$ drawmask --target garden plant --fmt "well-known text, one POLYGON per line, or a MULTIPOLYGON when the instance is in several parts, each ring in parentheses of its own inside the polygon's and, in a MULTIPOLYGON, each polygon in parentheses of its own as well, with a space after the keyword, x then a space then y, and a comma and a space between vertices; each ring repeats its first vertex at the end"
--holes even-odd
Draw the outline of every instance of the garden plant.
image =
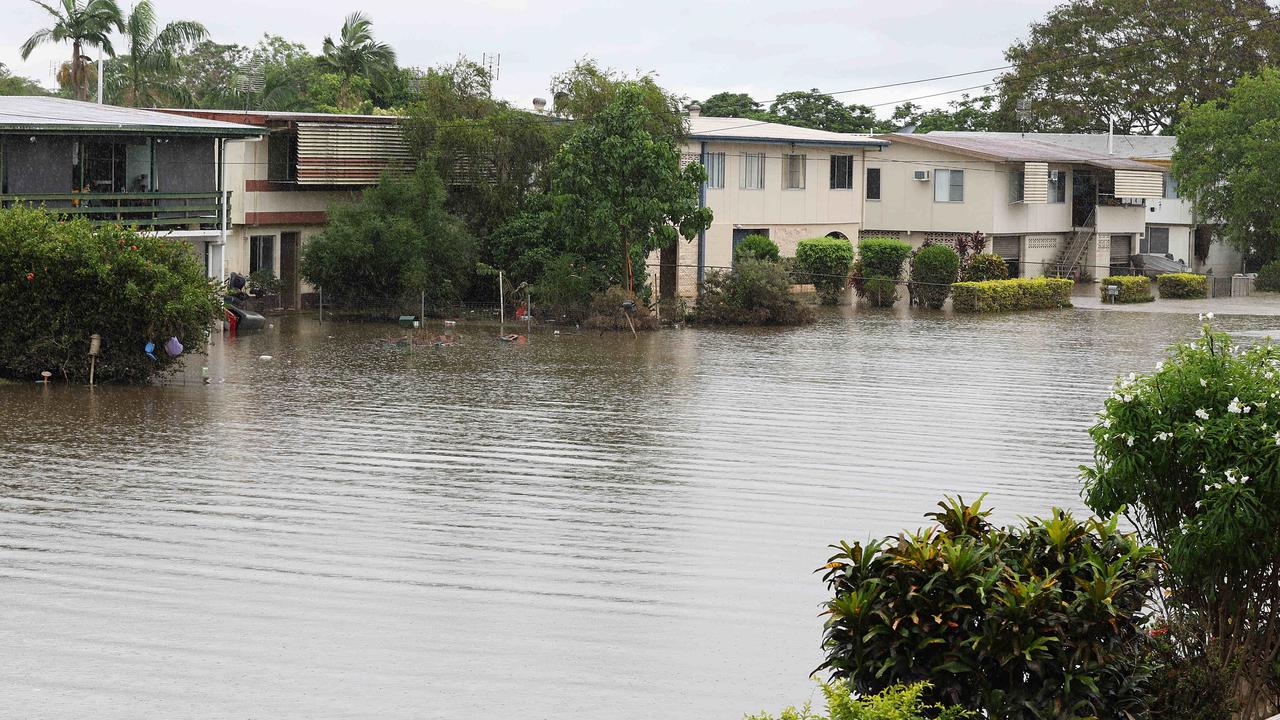
POLYGON ((891 307, 896 300, 897 283, 901 276, 903 264, 910 255, 911 249, 909 244, 895 238, 873 237, 860 240, 858 259, 854 267, 854 289, 859 298, 865 299, 875 307, 891 307))
POLYGON ((820 237, 802 240, 798 243, 795 258, 795 269, 802 278, 813 284, 821 302, 825 304, 833 305, 839 302, 848 284, 854 253, 852 244, 845 238, 820 237))
POLYGON ((691 319, 696 323, 735 325, 799 325, 814 321, 813 307, 799 302, 791 291, 791 278, 781 263, 747 258, 739 261, 731 271, 713 271, 708 274, 698 303, 691 319))
POLYGON ((773 261, 779 261, 780 251, 777 245, 765 235, 757 234, 746 235, 734 249, 734 262, 746 258, 773 261))
POLYGON ((1101 297, 1104 301, 1113 300, 1118 303, 1137 303, 1154 301, 1151 279, 1145 276, 1131 275, 1114 275, 1104 279, 1100 284, 1099 289, 1101 297), (1113 299, 1109 294, 1109 286, 1116 286, 1118 293, 1113 299))
POLYGON ((951 248, 945 245, 934 244, 924 246, 913 254, 910 275, 909 292, 912 304, 933 309, 941 309, 951 291, 951 285, 957 281, 960 264, 959 255, 951 248))
MULTIPOLYGON (((782 711, 777 720, 964 720, 975 715, 957 706, 943 706, 927 703, 923 697, 932 687, 925 682, 887 687, 883 692, 856 697, 847 681, 837 680, 827 683, 821 683, 820 687, 827 709, 825 714, 815 712, 810 701, 797 708, 793 706, 782 711)), ((744 720, 774 720, 774 716, 767 713, 748 715, 744 720)))
POLYGON ((1192 273, 1172 273, 1158 275, 1156 279, 1162 299, 1203 299, 1207 297, 1208 291, 1208 285, 1206 276, 1192 273))
POLYGON ((1070 299, 1074 283, 1068 279, 1042 277, 955 283, 952 287, 952 299, 953 309, 959 312, 993 312, 1023 310, 1068 308, 1072 306, 1070 299))

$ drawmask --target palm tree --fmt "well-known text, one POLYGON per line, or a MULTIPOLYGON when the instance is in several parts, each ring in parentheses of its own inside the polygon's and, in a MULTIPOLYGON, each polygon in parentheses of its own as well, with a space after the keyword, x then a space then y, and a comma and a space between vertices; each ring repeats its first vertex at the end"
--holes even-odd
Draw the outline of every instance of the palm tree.
POLYGON ((389 45, 375 41, 372 32, 372 22, 363 13, 355 12, 345 19, 337 44, 329 35, 324 38, 320 60, 321 67, 332 71, 341 77, 339 96, 340 102, 348 104, 352 78, 362 77, 374 84, 382 84, 396 65, 396 54, 389 45))
POLYGON ((109 55, 115 55, 108 36, 114 30, 124 32, 124 25, 120 10, 113 0, 61 0, 60 7, 36 0, 31 1, 48 12, 56 20, 51 27, 37 31, 20 46, 20 55, 25 61, 38 46, 49 42, 58 43, 70 40, 72 44, 72 56, 70 62, 70 79, 75 89, 77 100, 85 100, 88 92, 86 79, 85 66, 93 61, 84 52, 85 46, 97 47, 109 55))
POLYGON ((201 23, 192 21, 174 21, 158 29, 154 8, 150 0, 141 0, 131 11, 125 23, 124 34, 128 44, 128 56, 123 58, 125 69, 122 77, 118 81, 118 93, 124 104, 136 107, 161 104, 163 98, 186 101, 184 89, 175 79, 179 66, 178 58, 183 49, 205 39, 209 33, 201 23))

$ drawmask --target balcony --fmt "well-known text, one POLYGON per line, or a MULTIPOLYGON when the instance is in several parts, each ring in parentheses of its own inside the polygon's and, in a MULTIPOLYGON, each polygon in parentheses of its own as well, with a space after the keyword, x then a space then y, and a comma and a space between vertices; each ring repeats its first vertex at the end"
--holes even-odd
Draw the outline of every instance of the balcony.
POLYGON ((93 223, 133 226, 143 229, 192 230, 200 229, 211 230, 220 228, 222 201, 221 194, 216 192, 193 192, 187 193, 141 192, 105 193, 89 192, 85 193, 20 194, 0 195, 0 208, 23 204, 37 208, 41 207, 71 219, 83 218, 93 223))

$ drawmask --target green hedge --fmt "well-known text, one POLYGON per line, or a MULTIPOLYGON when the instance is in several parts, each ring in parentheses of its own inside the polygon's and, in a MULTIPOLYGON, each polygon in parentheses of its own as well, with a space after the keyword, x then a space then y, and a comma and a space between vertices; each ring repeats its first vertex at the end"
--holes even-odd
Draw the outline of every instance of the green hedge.
POLYGON ((795 257, 795 265, 800 274, 813 284, 823 304, 837 304, 849 282, 849 275, 854 256, 853 246, 847 239, 826 237, 799 240, 795 257))
POLYGON ((771 261, 778 261, 780 257, 779 247, 765 235, 757 234, 750 234, 745 237, 734 250, 733 254, 735 262, 746 258, 771 261))
POLYGON ((1187 273, 1170 273, 1156 276, 1162 298, 1177 299, 1202 299, 1207 297, 1208 293, 1207 278, 1202 275, 1187 273))
POLYGON ((1280 260, 1267 263, 1260 268, 1254 286, 1255 290, 1271 292, 1280 291, 1280 260))
POLYGON ((947 245, 927 245, 915 253, 910 272, 910 289, 911 301, 915 304, 933 309, 941 309, 951 291, 951 285, 957 281, 960 264, 959 255, 947 245))
POLYGON ((1154 301, 1151 280, 1145 276, 1136 276, 1118 275, 1105 278, 1101 281, 1099 290, 1101 299, 1107 301, 1111 299, 1108 295, 1107 287, 1113 285, 1118 287, 1118 294, 1114 301, 1120 303, 1134 303, 1154 301))
POLYGON ((976 282, 960 282, 952 285, 953 309, 962 312, 990 312, 1038 309, 1049 309, 1071 307, 1070 299, 1074 284, 1070 279, 1043 278, 995 280, 976 282))
POLYGON ((854 288, 858 297, 867 300, 875 307, 891 307, 896 300, 897 283, 902 273, 903 265, 912 252, 909 244, 896 238, 870 237, 859 241, 859 253, 854 272, 854 288))

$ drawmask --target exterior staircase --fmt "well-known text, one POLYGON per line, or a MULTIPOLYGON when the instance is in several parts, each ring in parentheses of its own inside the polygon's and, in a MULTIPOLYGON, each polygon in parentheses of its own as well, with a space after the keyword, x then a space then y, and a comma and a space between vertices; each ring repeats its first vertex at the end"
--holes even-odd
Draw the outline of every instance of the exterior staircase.
POLYGON ((1080 278, 1084 256, 1090 240, 1094 236, 1096 229, 1096 209, 1090 213, 1082 226, 1074 227, 1072 235, 1059 255, 1048 267, 1048 275, 1061 278, 1067 277, 1075 279, 1080 278))

